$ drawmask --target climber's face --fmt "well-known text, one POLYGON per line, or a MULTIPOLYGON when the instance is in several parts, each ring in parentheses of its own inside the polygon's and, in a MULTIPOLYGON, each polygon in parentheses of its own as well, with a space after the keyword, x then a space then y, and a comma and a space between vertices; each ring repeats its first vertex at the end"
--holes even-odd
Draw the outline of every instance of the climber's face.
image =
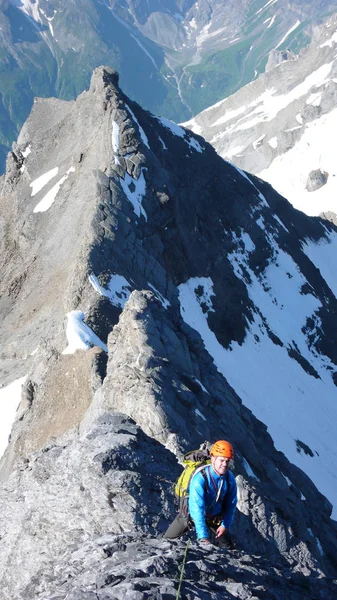
POLYGON ((218 475, 224 475, 226 472, 228 468, 230 460, 230 458, 218 456, 211 456, 211 463, 214 470, 218 475))

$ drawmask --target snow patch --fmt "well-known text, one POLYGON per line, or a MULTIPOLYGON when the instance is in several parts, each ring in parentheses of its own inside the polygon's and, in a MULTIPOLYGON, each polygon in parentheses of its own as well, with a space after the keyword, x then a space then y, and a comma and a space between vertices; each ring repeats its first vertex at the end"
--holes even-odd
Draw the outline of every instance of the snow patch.
POLYGON ((61 187, 68 177, 70 173, 75 172, 75 167, 70 167, 66 173, 34 208, 33 213, 44 212, 48 210, 52 206, 61 187))
POLYGON ((289 478, 282 473, 283 476, 286 480, 289 487, 291 487, 293 484, 289 478))
POLYGON ((243 177, 248 180, 248 181, 254 188, 257 192, 263 206, 268 207, 269 207, 269 205, 263 194, 260 191, 246 174, 246 173, 239 168, 234 165, 232 165, 240 174, 243 177))
POLYGON ((254 141, 252 145, 253 145, 253 149, 256 150, 261 144, 261 143, 265 137, 266 134, 261 135, 258 139, 254 141))
POLYGON ((198 383, 204 392, 208 394, 209 395, 210 395, 208 391, 205 387, 200 381, 200 380, 195 377, 194 376, 194 381, 198 383))
POLYGON ((276 49, 282 45, 283 43, 289 36, 301 23, 300 19, 299 21, 298 19, 294 26, 292 26, 281 40, 275 48, 276 49))
POLYGON ((201 418, 206 422, 207 420, 205 416, 197 409, 195 409, 195 414, 201 418))
POLYGON ((155 294, 158 298, 164 308, 167 309, 171 304, 153 285, 148 282, 147 283, 147 284, 155 294))
POLYGON ((321 102, 322 96, 322 92, 318 92, 310 95, 308 99, 306 100, 306 104, 310 104, 314 106, 319 106, 321 102))
POLYGON ((258 481, 260 481, 260 480, 255 474, 247 460, 243 457, 242 458, 244 467, 246 471, 247 475, 253 478, 258 481))
POLYGON ((271 20, 268 26, 267 25, 267 29, 271 27, 274 23, 276 18, 276 15, 274 15, 271 20))
POLYGON ((256 224, 263 230, 265 230, 265 226, 263 217, 261 216, 260 215, 259 219, 256 220, 256 224))
MULTIPOLYGON (((202 314, 210 312, 214 312, 211 297, 215 296, 213 289, 213 282, 211 278, 201 277, 195 277, 189 279, 185 284, 181 284, 178 288, 182 290, 182 293, 188 295, 186 296, 192 295, 196 298, 200 308, 202 314)), ((187 303, 183 302, 181 306, 181 310, 184 311, 187 303)))
POLYGON ((337 44, 337 31, 336 31, 329 40, 328 40, 319 46, 321 48, 325 47, 326 46, 332 47, 333 44, 337 44))
POLYGON ((256 12, 256 16, 257 15, 263 11, 264 9, 273 4, 278 1, 276 0, 269 0, 265 5, 256 12))
POLYGON ((185 122, 180 125, 182 125, 185 127, 186 127, 192 131, 197 134, 202 134, 202 130, 203 131, 201 126, 199 126, 195 119, 191 119, 190 121, 185 122))
POLYGON ((119 148, 119 126, 116 121, 113 121, 112 126, 112 146, 114 153, 114 154, 118 154, 119 148))
MULTIPOLYGON (((232 158, 241 154, 241 152, 245 150, 245 147, 243 146, 235 146, 237 147, 233 147, 226 150, 226 156, 225 156, 222 158, 228 159, 232 158)), ((212 139, 211 142, 212 144, 212 139)))
POLYGON ((164 150, 167 150, 168 149, 161 137, 159 135, 159 139, 161 143, 164 150))
MULTIPOLYGON (((228 110, 225 114, 215 121, 215 122, 209 125, 212 127, 216 127, 225 123, 240 116, 240 115, 245 113, 247 109, 247 105, 243 105, 237 109, 228 110)), ((212 105, 214 106, 210 108, 213 108, 218 105, 212 105)), ((225 103, 225 100, 221 101, 225 103)))
POLYGON ((148 139, 142 127, 140 126, 139 121, 138 121, 130 107, 127 105, 125 105, 127 109, 131 115, 133 119, 136 123, 137 125, 139 130, 140 136, 144 144, 145 145, 146 145, 149 150, 150 148, 148 140, 148 139))
POLYGON ((32 182, 30 184, 31 189, 32 187, 31 197, 35 196, 48 182, 58 174, 59 169, 60 168, 56 167, 55 168, 42 175, 32 182))
POLYGON ((157 117, 157 119, 161 124, 172 132, 176 136, 184 139, 191 149, 192 148, 198 152, 202 153, 204 149, 195 138, 191 137, 186 139, 187 131, 175 123, 164 117, 157 117))
POLYGON ((337 299, 337 271, 336 266, 337 244, 337 235, 334 231, 330 233, 326 234, 326 239, 322 239, 317 242, 314 242, 308 239, 302 244, 302 250, 319 270, 323 278, 337 299))
POLYGON ((22 156, 25 158, 27 158, 27 157, 31 152, 31 144, 30 144, 24 149, 26 150, 21 151, 22 156))
POLYGON ((85 314, 80 311, 73 311, 67 314, 68 320, 66 331, 68 345, 62 354, 73 354, 77 349, 86 350, 94 346, 99 346, 108 353, 108 348, 88 326, 84 322, 85 314))
POLYGON ((111 275, 106 289, 99 282, 97 278, 93 273, 89 277, 89 281, 95 290, 101 295, 108 298, 113 305, 123 308, 130 295, 132 286, 129 283, 123 276, 117 274, 111 275))
POLYGON ((276 214, 274 214, 272 215, 274 219, 278 222, 287 233, 289 233, 289 231, 282 221, 281 220, 276 214))
POLYGON ((269 145, 273 148, 276 149, 278 144, 277 137, 274 137, 269 140, 268 141, 269 145))
POLYGON ((324 552, 321 544, 319 539, 316 537, 315 536, 316 545, 317 543, 318 550, 322 557, 323 555, 324 557, 324 552))
POLYGON ((121 177, 119 178, 121 186, 126 196, 133 206, 134 211, 138 218, 142 214, 147 222, 147 215, 142 205, 142 202, 146 193, 146 184, 144 174, 144 168, 142 168, 138 179, 133 179, 126 171, 124 175, 124 179, 121 177))

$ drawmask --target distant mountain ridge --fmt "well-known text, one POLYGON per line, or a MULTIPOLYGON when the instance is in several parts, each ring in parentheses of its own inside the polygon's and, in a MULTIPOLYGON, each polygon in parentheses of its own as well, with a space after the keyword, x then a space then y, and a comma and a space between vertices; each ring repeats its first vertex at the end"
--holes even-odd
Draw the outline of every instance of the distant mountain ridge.
MULTIPOLYGON (((253 82, 241 89, 234 95, 205 110, 185 125, 211 142, 222 157, 234 162, 238 167, 249 171, 268 181, 296 207, 310 215, 332 212, 337 215, 337 173, 335 161, 335 140, 333 134, 337 127, 337 18, 334 14, 324 24, 315 29, 312 43, 297 57, 290 54, 280 56, 280 63, 270 69, 253 82)), ((277 64, 277 55, 273 59, 277 64)))
POLYGON ((276 47, 289 47, 296 52, 310 41, 312 26, 335 7, 333 0, 326 0, 317 7, 316 3, 280 0, 274 2, 237 0, 234 5, 217 0, 154 0, 150 3, 131 0, 82 0, 80 7, 76 0, 3 0, 0 7, 0 140, 7 151, 29 113, 34 96, 56 96, 67 100, 75 97, 89 85, 90 74, 95 67, 103 63, 110 64, 120 71, 122 84, 127 93, 149 110, 180 122, 238 89, 263 71, 270 51, 276 47))

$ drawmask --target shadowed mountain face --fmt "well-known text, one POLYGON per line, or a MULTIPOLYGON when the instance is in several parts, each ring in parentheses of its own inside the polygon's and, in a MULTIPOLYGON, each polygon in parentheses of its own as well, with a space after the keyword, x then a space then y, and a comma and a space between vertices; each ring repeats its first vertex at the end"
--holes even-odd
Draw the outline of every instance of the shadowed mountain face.
POLYGON ((190 598, 252 598, 257 597, 330 599, 336 594, 332 578, 336 572, 336 523, 330 519, 336 494, 335 479, 336 455, 335 443, 337 358, 334 328, 337 306, 333 261, 337 230, 332 224, 299 213, 269 185, 225 162, 206 141, 172 122, 145 111, 121 92, 116 71, 101 67, 94 72, 89 90, 71 102, 37 99, 7 162, 7 172, 0 180, 2 354, 0 361, 1 400, 2 446, 15 418, 10 441, 1 461, 0 522, 0 567, 2 600, 142 598, 171 598, 176 594, 178 566, 185 544, 173 544, 156 537, 164 531, 175 512, 172 485, 180 471, 177 458, 206 439, 229 438, 235 446, 239 507, 232 529, 238 545, 230 555, 216 549, 207 555, 192 541, 183 592, 190 598))
POLYGON ((337 18, 334 14, 322 26, 315 28, 312 44, 298 56, 288 52, 275 52, 271 54, 266 73, 228 98, 205 110, 185 125, 208 140, 222 157, 268 181, 296 207, 310 215, 330 212, 337 213, 337 176, 334 157, 334 140, 331 132, 336 129, 337 119, 336 101, 337 97, 337 18))
MULTIPOLYGON (((154 0, 150 2, 129 0, 82 0, 80 6, 76 0, 3 0, 0 6, 0 145, 0 157, 7 152, 31 109, 34 97, 56 96, 67 100, 72 99, 88 87, 92 70, 100 64, 109 63, 120 72, 123 88, 128 95, 152 111, 178 121, 183 121, 219 100, 234 92, 264 71, 269 53, 275 48, 297 52, 310 41, 314 24, 321 21, 328 12, 336 9, 334 1, 316 2, 298 2, 282 0, 275 2, 237 0, 234 4, 217 0, 184 1, 174 0, 154 0)), ((2 174, 3 158, 0 162, 2 174)))

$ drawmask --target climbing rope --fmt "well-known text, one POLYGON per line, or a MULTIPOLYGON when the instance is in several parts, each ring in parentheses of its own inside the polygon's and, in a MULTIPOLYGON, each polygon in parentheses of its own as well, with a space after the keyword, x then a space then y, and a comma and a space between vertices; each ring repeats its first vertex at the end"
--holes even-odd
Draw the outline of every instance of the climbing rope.
POLYGON ((185 550, 184 555, 183 561, 181 569, 179 583, 176 598, 176 600, 179 600, 180 596, 180 592, 184 574, 185 566, 187 555, 188 548, 189 546, 190 540, 188 540, 186 546, 185 550))

